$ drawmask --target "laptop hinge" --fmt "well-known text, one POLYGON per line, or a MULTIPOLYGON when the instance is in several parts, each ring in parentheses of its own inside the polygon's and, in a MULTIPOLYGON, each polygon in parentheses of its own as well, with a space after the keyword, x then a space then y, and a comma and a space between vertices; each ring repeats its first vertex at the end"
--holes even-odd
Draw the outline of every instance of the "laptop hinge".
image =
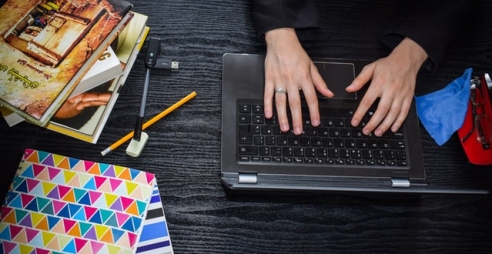
POLYGON ((257 184, 258 179, 257 178, 257 174, 255 173, 239 173, 238 178, 238 183, 243 184, 257 184))
POLYGON ((405 188, 410 187, 410 181, 406 178, 392 178, 391 180, 392 184, 392 188, 393 187, 405 188))

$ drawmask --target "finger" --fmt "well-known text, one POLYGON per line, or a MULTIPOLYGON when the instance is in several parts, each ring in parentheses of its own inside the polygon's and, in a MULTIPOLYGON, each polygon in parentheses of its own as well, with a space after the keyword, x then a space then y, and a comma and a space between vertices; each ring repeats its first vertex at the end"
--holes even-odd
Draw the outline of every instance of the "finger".
POLYGON ((289 123, 287 113, 287 94, 283 93, 275 93, 274 98, 275 96, 275 101, 277 116, 280 128, 282 132, 286 132, 290 130, 289 123))
POLYGON ((409 97, 404 99, 401 108, 400 113, 395 121, 391 127, 391 131, 393 132, 397 132, 403 124, 408 114, 411 107, 412 99, 412 97, 409 97))
MULTIPOLYGON (((292 90, 288 90, 288 101, 290 109, 290 114, 291 112, 293 130, 294 134, 299 135, 302 133, 303 126, 302 115, 301 101, 299 91, 298 89, 290 89, 292 90)), ((289 86, 292 88, 295 86, 289 86)))
POLYGON ((378 117, 380 113, 383 114, 383 118, 379 125, 375 128, 374 134, 375 136, 380 137, 388 130, 400 113, 401 111, 401 101, 396 99, 394 99, 391 104, 390 107, 386 113, 384 115, 384 111, 380 112, 379 111, 384 109, 379 107, 379 105, 374 115, 371 119, 370 123, 377 114, 378 117))
POLYGON ((328 89, 328 87, 327 85, 319 73, 319 72, 316 66, 315 66, 313 62, 311 65, 311 76, 313 84, 316 88, 316 90, 320 92, 323 95, 327 97, 333 97, 334 95, 332 91, 328 89))
POLYGON ((375 63, 371 63, 363 67, 363 68, 359 74, 353 81, 346 89, 347 92, 354 92, 359 90, 372 79, 374 71, 376 65, 375 63))
MULTIPOLYGON (((315 90, 312 84, 306 84, 303 88, 302 92, 303 92, 309 111, 310 118, 312 126, 318 126, 320 123, 320 117, 318 104, 317 95, 315 90)), ((302 118, 301 116, 301 120, 302 122, 302 118)))
MULTIPOLYGON (((375 130, 377 126, 381 123, 386 116, 392 104, 392 100, 384 98, 381 98, 381 99, 378 104, 377 108, 373 115, 370 119, 369 121, 363 129, 363 134, 368 135, 375 130)), ((363 99, 364 103, 363 103, 358 107, 360 108, 362 104, 365 109, 364 114, 372 105, 377 98, 376 94, 374 93, 369 93, 369 89, 363 99), (369 95, 368 99, 369 100, 365 101, 364 100, 367 96, 368 95, 369 95)), ((357 111, 359 110, 358 108, 357 111)))

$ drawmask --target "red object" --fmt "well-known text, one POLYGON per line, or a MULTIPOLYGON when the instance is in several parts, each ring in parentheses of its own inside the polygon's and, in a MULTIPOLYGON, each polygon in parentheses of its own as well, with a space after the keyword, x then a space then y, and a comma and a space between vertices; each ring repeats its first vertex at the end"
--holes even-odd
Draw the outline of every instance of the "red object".
MULTIPOLYGON (((477 134, 475 128, 472 133, 464 142, 463 139, 470 131, 473 127, 473 122, 472 109, 473 105, 469 101, 467 113, 462 127, 458 131, 458 135, 464 150, 470 163, 477 165, 492 165, 492 147, 485 149, 483 148, 482 144, 478 142, 476 138, 477 134)), ((491 103, 490 96, 484 76, 482 74, 480 90, 484 98, 485 102, 483 107, 485 112, 484 113, 492 119, 492 107, 491 103)))

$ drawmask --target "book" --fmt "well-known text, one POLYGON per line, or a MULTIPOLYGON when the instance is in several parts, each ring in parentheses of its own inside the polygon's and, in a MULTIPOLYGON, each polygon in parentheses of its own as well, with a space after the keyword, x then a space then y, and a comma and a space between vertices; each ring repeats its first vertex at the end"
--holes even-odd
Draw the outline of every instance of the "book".
POLYGON ((136 253, 140 238, 147 239, 155 236, 143 235, 144 224, 151 225, 145 222, 156 185, 156 180, 154 174, 127 167, 83 160, 33 149, 25 150, 0 212, 0 250, 7 253, 136 253))
POLYGON ((84 1, 62 0, 43 0, 33 1, 9 0, 0 7, 0 35, 0 97, 0 103, 29 121, 40 126, 45 126, 104 50, 106 50, 130 15, 131 3, 123 0, 92 0, 84 1))
MULTIPOLYGON (((128 34, 137 34, 133 40, 125 39, 125 44, 132 44, 131 51, 126 59, 118 57, 126 62, 120 62, 123 69, 123 75, 111 81, 97 87, 84 94, 91 95, 106 96, 107 103, 86 108, 80 114, 73 117, 63 118, 53 117, 46 127, 46 128, 59 133, 87 142, 95 144, 98 140, 117 100, 122 86, 124 85, 131 70, 150 30, 150 28, 144 25, 148 16, 140 14, 136 14, 129 25, 135 21, 140 23, 143 29, 140 29, 140 32, 135 31, 128 34)), ((117 56, 121 51, 126 54, 127 50, 116 50, 117 56)), ((129 29, 135 29, 136 26, 132 25, 129 29)), ((125 38, 120 36, 117 38, 125 38)))
MULTIPOLYGON (((111 47, 107 47, 109 48, 100 56, 96 62, 86 74, 81 81, 75 88, 69 97, 72 97, 87 91, 105 82, 112 80, 117 77, 123 74, 123 70, 120 62, 116 54, 111 47)), ((24 121, 24 118, 14 112, 10 110, 5 107, 0 106, 0 112, 4 118, 7 124, 11 127, 19 123, 24 121)))
POLYGON ((69 97, 75 96, 87 91, 115 78, 123 74, 123 69, 117 56, 111 46, 102 53, 94 64, 82 79, 76 86, 71 93, 69 97))
POLYGON ((137 248, 136 254, 174 254, 172 246, 162 202, 157 184, 154 187, 154 188, 142 231, 137 248))

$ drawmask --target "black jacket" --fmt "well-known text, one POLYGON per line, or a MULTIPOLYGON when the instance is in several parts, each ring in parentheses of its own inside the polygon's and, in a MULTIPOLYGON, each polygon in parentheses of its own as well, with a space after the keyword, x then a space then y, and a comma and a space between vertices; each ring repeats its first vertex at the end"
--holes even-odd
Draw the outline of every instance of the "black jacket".
MULTIPOLYGON (((381 39, 383 43, 392 48, 396 47, 403 38, 407 37, 415 41, 425 50, 429 57, 423 66, 428 70, 433 71, 441 60, 449 43, 454 36, 465 28, 468 21, 473 13, 474 8, 477 6, 477 0, 426 0, 420 1, 416 0, 414 1, 405 1, 401 8, 404 8, 405 15, 399 16, 386 31, 382 33, 381 39)), ((298 36, 302 40, 315 38, 320 29, 319 20, 319 14, 314 0, 252 0, 253 4, 253 17, 260 40, 264 40, 264 33, 270 30, 277 28, 286 27, 295 28, 298 36)), ((326 13, 330 10, 322 10, 326 13)))

